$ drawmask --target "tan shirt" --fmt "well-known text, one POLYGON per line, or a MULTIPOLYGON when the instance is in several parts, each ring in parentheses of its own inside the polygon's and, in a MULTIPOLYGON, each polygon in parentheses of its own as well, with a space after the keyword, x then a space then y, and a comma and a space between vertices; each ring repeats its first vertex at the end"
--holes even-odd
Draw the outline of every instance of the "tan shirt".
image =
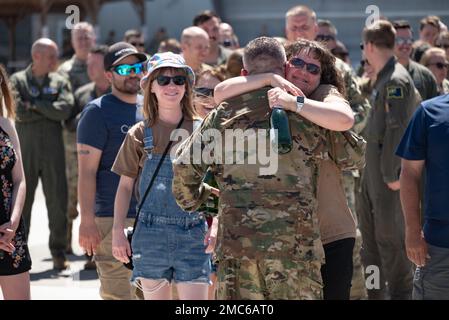
MULTIPOLYGON (((143 141, 144 135, 145 123, 142 121, 133 126, 128 132, 115 160, 111 170, 119 175, 124 175, 133 178, 137 178, 144 165, 147 156, 144 150, 144 145, 143 141)), ((159 120, 152 126, 153 141, 154 147, 153 152, 156 154, 163 154, 169 142, 172 131, 176 129, 177 124, 169 124, 159 120)), ((193 130, 193 120, 185 119, 180 129, 186 129, 190 134, 193 130)), ((175 147, 177 143, 175 140, 171 148, 175 147)), ((170 153, 166 156, 170 156, 170 153)))
MULTIPOLYGON (((319 168, 318 189, 318 205, 317 214, 318 218, 322 243, 325 244, 339 240, 356 236, 356 222, 348 206, 344 189, 342 173, 332 160, 322 160, 319 168)), ((320 85, 312 94, 309 98, 319 101, 329 101, 338 97, 343 98, 335 87, 327 85, 320 85)))

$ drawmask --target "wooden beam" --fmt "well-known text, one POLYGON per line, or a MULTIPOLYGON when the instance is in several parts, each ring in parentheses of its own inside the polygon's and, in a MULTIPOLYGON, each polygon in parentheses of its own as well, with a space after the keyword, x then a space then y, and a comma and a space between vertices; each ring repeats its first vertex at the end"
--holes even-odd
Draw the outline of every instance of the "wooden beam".
POLYGON ((17 16, 11 16, 7 18, 6 17, 5 21, 8 28, 8 32, 9 50, 9 61, 15 61, 16 59, 16 27, 19 20, 17 16))
POLYGON ((146 21, 145 8, 145 0, 132 0, 132 4, 135 10, 139 17, 140 21, 140 25, 141 27, 145 25, 146 21))

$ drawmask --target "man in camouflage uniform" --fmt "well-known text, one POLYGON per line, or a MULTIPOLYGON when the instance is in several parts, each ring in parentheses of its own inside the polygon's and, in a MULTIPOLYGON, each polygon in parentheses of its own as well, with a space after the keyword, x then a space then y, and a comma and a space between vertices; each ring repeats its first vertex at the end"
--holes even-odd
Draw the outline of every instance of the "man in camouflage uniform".
MULTIPOLYGON (((302 38, 309 40, 314 40, 323 41, 329 50, 335 49, 337 32, 334 25, 328 20, 321 20, 317 21, 315 12, 311 9, 305 6, 297 6, 290 9, 286 14, 286 25, 285 32, 288 41, 292 42, 302 38)), ((353 129, 358 134, 365 128, 368 114, 371 107, 368 100, 362 95, 356 78, 350 66, 340 59, 336 57, 336 68, 340 73, 344 81, 348 101, 354 113, 355 123, 353 129)), ((362 299, 366 297, 365 283, 363 273, 363 267, 361 263, 360 251, 361 247, 361 234, 357 231, 354 249, 353 281, 353 289, 351 289, 351 299, 362 299)), ((358 170, 349 171, 343 172, 343 183, 349 207, 356 221, 358 220, 355 208, 355 189, 356 181, 360 176, 358 170)))
MULTIPOLYGON (((72 58, 62 64, 58 69, 59 73, 69 80, 72 90, 74 94, 78 88, 90 82, 87 70, 87 61, 88 53, 95 43, 95 33, 92 25, 86 22, 80 22, 74 26, 71 32, 71 42, 75 53, 72 58)), ((66 252, 70 254, 73 253, 71 241, 72 239, 72 230, 73 220, 78 216, 77 203, 78 205, 77 186, 78 168, 76 146, 76 132, 67 128, 67 122, 63 131, 65 148, 66 166, 66 171, 68 187, 68 205, 67 209, 68 221, 67 234, 68 242, 66 252)))
POLYGON ((27 184, 26 198, 23 210, 23 215, 28 234, 30 228, 32 204, 39 177, 42 179, 42 185, 48 211, 50 234, 49 245, 55 269, 61 270, 67 268, 67 263, 64 252, 67 245, 67 220, 66 216, 67 202, 67 186, 65 172, 65 164, 61 122, 69 117, 74 101, 69 82, 59 74, 53 72, 57 67, 58 47, 51 39, 42 38, 37 40, 33 45, 31 50, 32 64, 25 69, 12 75, 11 80, 16 96, 17 111, 16 126, 21 145, 24 170, 27 184))
MULTIPOLYGON (((290 153, 279 155, 273 154, 268 133, 258 132, 258 146, 248 145, 248 150, 236 150, 236 141, 232 138, 232 146, 224 145, 222 159, 242 155, 246 163, 250 154, 258 154, 259 147, 278 161, 277 172, 263 173, 261 164, 240 164, 216 161, 212 165, 220 191, 218 245, 216 251, 220 261, 218 273, 218 299, 322 299, 321 265, 324 257, 316 213, 317 172, 319 163, 330 151, 326 130, 292 112, 287 112, 291 128, 293 147, 290 153)), ((266 87, 227 100, 207 116, 200 128, 179 147, 174 165, 173 191, 179 205, 189 211, 195 210, 210 195, 211 187, 202 183, 202 179, 209 166, 202 158, 199 163, 191 155, 212 128, 219 131, 222 138, 229 133, 228 128, 234 134, 239 129, 249 133, 248 140, 255 139, 256 129, 269 129, 270 110, 268 106, 267 91, 266 87)), ((286 59, 282 44, 271 38, 261 37, 250 42, 245 49, 243 59, 245 68, 249 74, 272 72, 283 75, 286 59)))
POLYGON ((367 144, 366 159, 366 167, 363 173, 361 201, 358 205, 361 231, 363 238, 362 258, 365 266, 371 266, 378 267, 380 279, 380 287, 368 288, 369 299, 386 299, 386 280, 391 299, 411 299, 412 281, 412 267, 407 258, 404 242, 404 225, 399 197, 399 191, 400 158, 395 155, 395 150, 417 105, 419 95, 408 72, 394 57, 395 32, 391 22, 381 20, 363 30, 363 46, 364 54, 377 76, 373 88, 371 99, 372 108, 366 129, 367 144))

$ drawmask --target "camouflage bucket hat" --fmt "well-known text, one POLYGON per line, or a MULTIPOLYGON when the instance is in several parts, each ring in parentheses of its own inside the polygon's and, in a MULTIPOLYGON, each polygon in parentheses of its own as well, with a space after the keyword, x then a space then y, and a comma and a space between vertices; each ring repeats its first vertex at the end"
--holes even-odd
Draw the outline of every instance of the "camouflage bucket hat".
POLYGON ((165 52, 163 53, 157 53, 153 55, 147 64, 147 74, 142 78, 140 82, 141 88, 144 88, 148 79, 152 72, 158 69, 166 67, 178 68, 183 69, 186 71, 190 85, 193 87, 195 80, 195 75, 192 69, 186 64, 184 59, 181 55, 170 52, 165 52))

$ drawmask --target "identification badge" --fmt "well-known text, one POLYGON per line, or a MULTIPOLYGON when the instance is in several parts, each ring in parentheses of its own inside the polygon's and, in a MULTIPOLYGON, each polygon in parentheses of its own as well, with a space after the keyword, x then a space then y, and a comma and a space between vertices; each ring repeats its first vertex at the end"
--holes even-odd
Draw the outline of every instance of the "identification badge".
POLYGON ((31 86, 30 89, 29 93, 33 98, 37 98, 40 94, 40 90, 36 87, 35 86, 31 86))
POLYGON ((48 87, 44 87, 43 90, 43 94, 49 94, 53 95, 58 93, 58 90, 56 88, 48 87))

